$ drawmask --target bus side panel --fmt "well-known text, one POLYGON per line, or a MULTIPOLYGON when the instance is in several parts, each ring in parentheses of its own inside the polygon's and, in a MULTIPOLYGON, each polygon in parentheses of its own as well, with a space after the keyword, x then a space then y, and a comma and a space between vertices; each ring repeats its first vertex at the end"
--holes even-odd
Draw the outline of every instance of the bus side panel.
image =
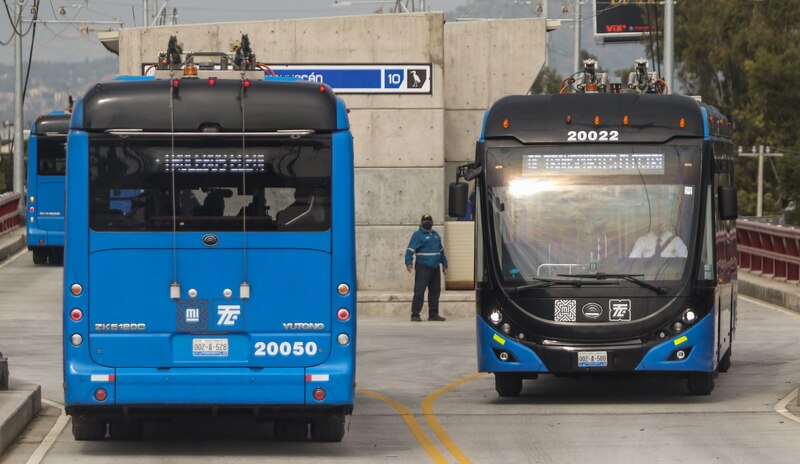
POLYGON ((96 405, 100 404, 93 398, 93 393, 96 388, 105 388, 108 394, 106 404, 114 401, 115 390, 114 385, 107 376, 114 374, 114 369, 103 367, 94 363, 90 357, 88 339, 89 332, 88 317, 88 261, 89 257, 88 230, 88 189, 79 187, 88 185, 88 133, 80 131, 72 131, 68 137, 68 171, 66 204, 67 220, 65 228, 66 244, 65 248, 63 324, 64 330, 64 363, 65 405, 88 404, 96 405), (72 320, 69 314, 74 307, 83 311, 84 317, 77 322, 72 320), (71 285, 78 283, 82 286, 81 292, 76 296, 70 292, 71 285), (79 335, 82 341, 75 346, 70 340, 75 335, 79 335), (69 183, 73 183, 80 188, 68 189, 69 183))
POLYGON ((333 304, 331 310, 335 315, 341 307, 350 311, 350 318, 343 322, 332 316, 331 331, 332 342, 330 355, 326 363, 306 369, 306 379, 324 379, 306 381, 306 404, 320 404, 311 395, 317 387, 325 388, 327 396, 321 404, 337 404, 352 405, 354 401, 356 336, 356 297, 354 183, 353 144, 352 135, 348 130, 333 134, 333 155, 332 196, 333 200, 332 245, 331 300, 333 304), (350 291, 345 295, 340 295, 337 290, 340 283, 348 284, 350 291), (349 338, 349 343, 343 346, 335 340, 341 334, 346 334, 349 338))

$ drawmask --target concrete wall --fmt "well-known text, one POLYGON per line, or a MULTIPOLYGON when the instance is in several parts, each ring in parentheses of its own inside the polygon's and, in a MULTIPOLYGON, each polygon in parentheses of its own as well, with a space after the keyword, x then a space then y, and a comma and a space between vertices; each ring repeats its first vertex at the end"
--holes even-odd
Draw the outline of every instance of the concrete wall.
POLYGON ((412 276, 404 270, 403 257, 409 239, 423 213, 430 213, 443 233, 446 188, 451 176, 445 177, 445 166, 472 159, 485 109, 501 95, 527 92, 544 61, 545 20, 496 20, 445 24, 442 13, 420 13, 210 24, 124 29, 120 32, 120 73, 139 74, 142 62, 155 62, 159 51, 164 50, 170 35, 177 35, 185 51, 229 51, 231 43, 247 32, 258 61, 282 64, 316 64, 431 63, 433 67, 433 92, 429 95, 345 95, 355 142, 358 285, 360 291, 408 292, 413 285, 412 276))

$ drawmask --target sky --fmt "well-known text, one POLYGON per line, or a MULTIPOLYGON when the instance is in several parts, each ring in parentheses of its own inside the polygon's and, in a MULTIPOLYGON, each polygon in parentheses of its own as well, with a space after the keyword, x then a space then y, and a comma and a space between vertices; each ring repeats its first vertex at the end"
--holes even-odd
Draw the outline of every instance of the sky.
MULTIPOLYGON (((168 12, 177 7, 179 24, 240 21, 280 18, 294 18, 370 14, 383 6, 386 11, 393 6, 394 1, 360 0, 340 1, 349 5, 335 5, 335 0, 169 0, 168 12)), ((81 61, 112 56, 100 44, 94 32, 82 34, 78 25, 42 24, 37 26, 33 61, 81 61)), ((41 0, 39 18, 82 21, 122 21, 125 27, 142 26, 144 0, 41 0), (65 15, 60 15, 62 6, 65 15)), ((632 67, 633 60, 644 55, 642 45, 600 45, 591 36, 592 12, 590 7, 584 5, 583 47, 599 57, 602 66, 612 70, 622 67, 632 67)), ((562 73, 569 71, 572 65, 572 29, 570 23, 563 23, 560 30, 550 34, 549 44, 551 63, 562 73)), ((468 4, 470 0, 426 0, 428 8, 433 11, 453 11, 456 7, 468 4)), ((11 38, 11 23, 4 8, 0 8, 0 44, 11 38)), ((560 6, 572 0, 549 0, 551 18, 571 18, 571 13, 562 14, 560 6)), ((0 63, 13 64, 13 45, 0 46, 0 63)), ((33 0, 25 0, 23 10, 23 18, 30 18, 33 0)), ((30 38, 30 34, 23 39, 23 61, 27 61, 30 38)), ((90 30, 107 29, 112 26, 87 24, 90 30)), ((541 0, 516 0, 530 4, 533 9, 541 0)), ((164 5, 165 0, 149 0, 150 4, 164 5)), ((13 16, 13 0, 3 0, 10 7, 13 16)), ((27 22, 22 31, 28 29, 27 22)), ((419 6, 421 0, 415 0, 419 6)))

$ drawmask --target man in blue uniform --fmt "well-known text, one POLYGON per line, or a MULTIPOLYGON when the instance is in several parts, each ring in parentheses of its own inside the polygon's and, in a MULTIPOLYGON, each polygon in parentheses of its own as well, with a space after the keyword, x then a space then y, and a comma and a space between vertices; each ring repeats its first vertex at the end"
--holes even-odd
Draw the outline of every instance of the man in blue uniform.
POLYGON ((441 276, 439 270, 440 264, 443 272, 447 274, 447 261, 441 238, 437 232, 433 230, 433 218, 428 214, 422 215, 420 228, 412 236, 405 255, 405 262, 408 272, 415 272, 415 281, 411 321, 421 321, 420 313, 423 305, 425 288, 428 290, 429 321, 445 321, 445 318, 438 314, 438 306, 441 289, 441 276), (413 255, 416 255, 416 263, 412 265, 413 255))

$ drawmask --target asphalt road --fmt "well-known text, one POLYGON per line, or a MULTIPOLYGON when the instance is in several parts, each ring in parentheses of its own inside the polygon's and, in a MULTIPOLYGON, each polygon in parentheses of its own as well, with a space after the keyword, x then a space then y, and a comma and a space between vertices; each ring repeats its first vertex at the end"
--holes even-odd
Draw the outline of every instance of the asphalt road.
POLYGON ((28 253, 0 266, 0 349, 9 359, 13 382, 38 383, 48 404, 31 426, 0 459, 0 463, 124 462, 251 462, 255 460, 270 462, 464 462, 601 463, 605 462, 694 463, 796 463, 800 454, 800 424, 776 413, 774 406, 800 383, 799 316, 743 297, 739 300, 740 317, 731 370, 717 379, 716 389, 710 397, 688 396, 684 379, 655 376, 571 379, 546 376, 526 383, 520 398, 502 400, 495 395, 492 376, 476 375, 474 322, 471 318, 451 319, 444 323, 411 323, 404 319, 368 318, 359 319, 357 406, 342 444, 274 442, 270 425, 239 419, 198 419, 146 423, 144 440, 135 442, 74 442, 68 422, 60 433, 61 371, 61 267, 34 266, 28 253))

